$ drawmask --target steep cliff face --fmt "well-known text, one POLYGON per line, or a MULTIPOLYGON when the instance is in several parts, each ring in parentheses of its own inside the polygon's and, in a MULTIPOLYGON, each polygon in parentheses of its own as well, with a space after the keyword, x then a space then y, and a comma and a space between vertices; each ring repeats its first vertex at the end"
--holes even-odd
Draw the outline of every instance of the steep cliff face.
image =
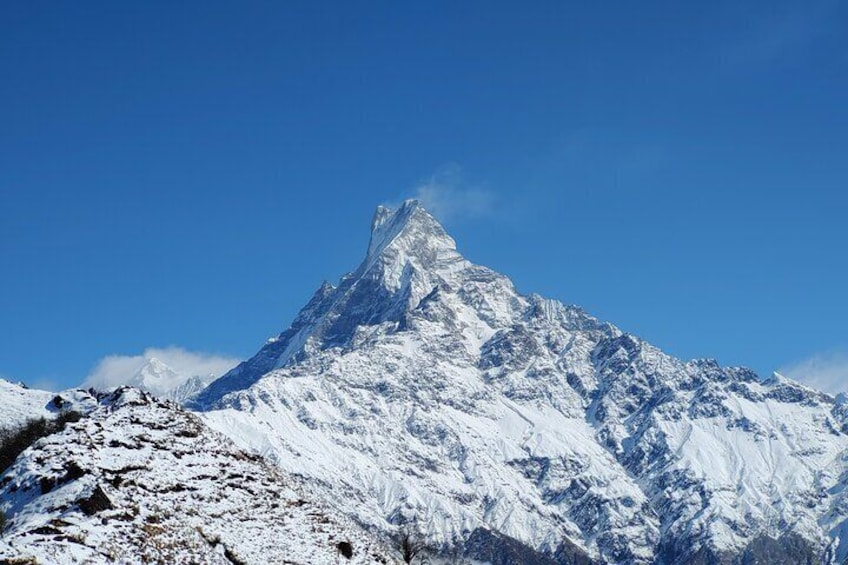
POLYGON ((0 479, 0 507, 7 521, 0 543, 0 562, 79 563, 220 563, 225 564, 308 563, 395 563, 388 550, 363 530, 354 525, 331 506, 318 502, 306 486, 260 459, 238 449, 230 441, 206 427, 198 417, 137 389, 123 388, 99 398, 99 405, 89 416, 33 444, 0 479))
POLYGON ((377 209, 365 261, 336 286, 322 285, 288 330, 202 392, 191 405, 205 411, 205 420, 241 445, 266 456, 341 502, 350 516, 381 531, 394 532, 401 523, 415 520, 436 547, 486 560, 496 545, 503 562, 526 562, 528 556, 508 558, 510 547, 534 552, 539 561, 625 563, 773 563, 826 562, 846 556, 845 458, 848 447, 844 402, 777 376, 764 381, 747 369, 722 367, 710 360, 683 362, 573 306, 518 292, 507 277, 463 259, 442 226, 414 200, 395 210, 377 209))

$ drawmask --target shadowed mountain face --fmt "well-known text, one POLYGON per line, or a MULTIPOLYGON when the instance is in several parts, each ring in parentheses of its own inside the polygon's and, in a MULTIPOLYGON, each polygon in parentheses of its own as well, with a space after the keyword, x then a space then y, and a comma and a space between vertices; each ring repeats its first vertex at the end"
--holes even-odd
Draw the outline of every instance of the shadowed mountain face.
POLYGON ((844 403, 776 375, 765 382, 748 369, 722 367, 710 360, 681 361, 575 307, 517 291, 507 277, 463 259, 442 226, 414 200, 393 211, 380 207, 375 214, 366 259, 336 286, 323 284, 285 332, 198 395, 191 406, 205 411, 204 420, 243 446, 269 457, 287 471, 303 477, 360 522, 389 535, 411 520, 438 552, 501 563, 836 563, 848 558, 848 502, 845 491, 848 458, 844 403))

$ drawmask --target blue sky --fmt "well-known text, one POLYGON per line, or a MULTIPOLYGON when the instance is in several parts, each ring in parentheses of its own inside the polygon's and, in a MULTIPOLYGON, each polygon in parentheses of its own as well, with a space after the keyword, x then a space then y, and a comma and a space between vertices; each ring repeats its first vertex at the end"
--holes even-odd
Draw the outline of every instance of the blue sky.
POLYGON ((826 366, 830 388, 840 388, 848 348, 847 245, 848 239, 848 5, 815 0, 811 2, 499 3, 307 3, 281 2, 9 3, 0 19, 0 375, 50 387, 81 383, 103 357, 171 347, 242 359, 285 327, 323 279, 334 280, 357 265, 367 246, 369 219, 376 205, 420 194, 430 201, 468 258, 509 274, 520 289, 575 303, 681 357, 714 357, 724 364, 746 364, 765 374, 780 368, 826 366))

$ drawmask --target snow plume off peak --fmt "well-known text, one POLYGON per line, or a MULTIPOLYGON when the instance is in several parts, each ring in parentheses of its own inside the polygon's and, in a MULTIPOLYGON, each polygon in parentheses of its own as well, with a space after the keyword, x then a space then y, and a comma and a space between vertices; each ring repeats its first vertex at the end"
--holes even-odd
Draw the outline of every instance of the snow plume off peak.
POLYGON ((441 220, 446 221, 458 218, 477 218, 491 216, 494 210, 494 198, 491 192, 478 186, 469 185, 466 181, 461 167, 455 164, 443 167, 429 178, 414 188, 414 198, 421 202, 424 207, 441 220))
POLYGON ((818 354, 797 363, 780 369, 779 373, 800 381, 810 386, 833 394, 844 393, 848 392, 848 353, 840 352, 829 352, 831 353, 818 354))

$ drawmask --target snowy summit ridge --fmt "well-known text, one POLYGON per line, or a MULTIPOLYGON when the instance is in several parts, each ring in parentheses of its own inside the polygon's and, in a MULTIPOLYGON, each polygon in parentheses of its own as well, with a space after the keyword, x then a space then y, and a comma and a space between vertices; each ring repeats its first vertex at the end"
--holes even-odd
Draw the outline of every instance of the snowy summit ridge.
POLYGON ((433 216, 429 214, 417 200, 407 200, 396 212, 384 206, 379 206, 375 212, 372 224, 368 250, 365 261, 360 269, 364 271, 371 267, 388 250, 390 258, 402 264, 403 259, 415 260, 422 267, 431 267, 440 259, 462 259, 456 251, 456 243, 433 216))
POLYGON ((16 384, 0 379, 0 431, 16 429, 29 421, 43 418, 50 420, 63 411, 74 411, 85 413, 93 410, 94 402, 89 392, 81 390, 67 390, 57 394, 43 390, 29 388, 22 384, 16 384))

